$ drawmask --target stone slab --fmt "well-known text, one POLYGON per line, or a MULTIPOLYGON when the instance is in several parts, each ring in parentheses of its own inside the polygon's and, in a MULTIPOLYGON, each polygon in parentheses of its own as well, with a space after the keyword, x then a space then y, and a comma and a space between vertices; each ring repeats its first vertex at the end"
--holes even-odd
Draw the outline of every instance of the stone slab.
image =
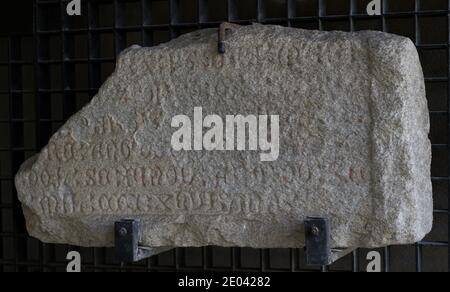
POLYGON ((139 218, 143 226, 142 244, 156 248, 218 245, 263 248, 293 248, 304 246, 303 220, 308 216, 327 216, 331 221, 333 247, 375 247, 396 244, 409 244, 422 239, 432 228, 432 190, 430 178, 431 149, 428 137, 429 118, 422 70, 414 44, 407 38, 379 32, 322 32, 255 24, 233 29, 226 37, 226 54, 217 53, 217 29, 208 29, 190 33, 168 43, 152 48, 130 47, 119 57, 115 73, 107 80, 93 100, 58 130, 40 154, 25 162, 16 177, 16 185, 23 207, 29 233, 44 242, 63 243, 81 246, 113 246, 114 221, 126 218, 139 218), (175 115, 186 115, 192 118, 195 107, 202 107, 204 115, 279 115, 279 155, 275 161, 261 161, 259 151, 176 151, 171 147, 171 137, 175 130, 170 124, 175 115))

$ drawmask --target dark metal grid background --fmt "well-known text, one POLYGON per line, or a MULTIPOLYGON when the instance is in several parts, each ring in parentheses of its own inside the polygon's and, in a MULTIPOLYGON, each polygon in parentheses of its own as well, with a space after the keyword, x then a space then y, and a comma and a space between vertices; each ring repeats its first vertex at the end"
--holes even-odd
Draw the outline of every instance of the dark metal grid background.
POLYGON ((0 271, 65 271, 67 251, 74 250, 81 252, 84 271, 156 271, 167 270, 190 271, 216 270, 223 271, 365 271, 367 250, 358 250, 331 266, 314 269, 305 265, 304 251, 300 249, 256 249, 207 247, 203 248, 179 248, 133 265, 121 265, 114 260, 112 249, 98 248, 82 248, 41 243, 27 235, 24 220, 13 182, 14 175, 23 161, 39 151, 64 121, 89 101, 97 92, 100 85, 113 70, 117 54, 133 43, 150 46, 167 41, 183 33, 206 27, 217 27, 221 21, 231 21, 244 24, 259 22, 311 29, 352 31, 365 29, 382 30, 410 37, 418 47, 425 73, 432 128, 430 136, 433 144, 432 178, 436 208, 434 230, 424 241, 412 246, 394 246, 378 250, 383 256, 384 271, 448 271, 448 227, 449 161, 449 65, 449 0, 384 0, 382 16, 369 17, 364 13, 368 0, 128 0, 82 0, 82 16, 69 18, 64 11, 68 0, 34 0, 34 35, 0 37, 0 229, 0 271))

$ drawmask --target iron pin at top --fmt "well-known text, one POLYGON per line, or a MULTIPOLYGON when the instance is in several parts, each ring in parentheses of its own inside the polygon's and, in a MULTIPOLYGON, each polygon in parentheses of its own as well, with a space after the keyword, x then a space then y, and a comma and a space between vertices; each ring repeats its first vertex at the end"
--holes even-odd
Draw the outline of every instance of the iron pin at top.
POLYGON ((218 32, 218 50, 220 54, 224 54, 226 50, 225 49, 225 43, 226 32, 233 29, 240 27, 239 25, 227 22, 223 22, 220 26, 218 32))

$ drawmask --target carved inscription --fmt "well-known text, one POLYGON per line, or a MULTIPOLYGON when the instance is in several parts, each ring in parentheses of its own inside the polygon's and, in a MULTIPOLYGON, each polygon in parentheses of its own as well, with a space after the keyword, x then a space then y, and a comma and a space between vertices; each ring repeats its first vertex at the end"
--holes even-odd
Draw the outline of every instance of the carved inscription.
POLYGON ((82 200, 77 200, 69 193, 62 196, 46 196, 39 199, 40 211, 44 214, 51 216, 80 214, 89 215, 127 214, 128 213, 146 215, 144 214, 163 215, 178 215, 182 214, 191 215, 237 215, 273 213, 283 210, 288 212, 294 207, 295 195, 271 197, 255 193, 241 194, 242 193, 232 195, 223 193, 209 192, 177 192, 175 193, 149 194, 135 193, 113 194, 89 193, 84 195, 82 200))
POLYGON ((40 171, 31 170, 23 179, 23 183, 35 187, 52 187, 57 188, 63 185, 71 187, 101 187, 108 186, 129 188, 136 187, 154 187, 161 186, 178 187, 196 185, 214 189, 220 188, 221 186, 239 184, 239 186, 250 186, 255 183, 263 186, 277 182, 282 183, 307 182, 312 174, 306 165, 297 165, 290 163, 278 166, 270 165, 242 166, 230 163, 224 168, 209 172, 201 167, 189 166, 160 165, 138 166, 125 164, 106 168, 91 166, 82 170, 74 168, 68 170, 61 167, 40 171))

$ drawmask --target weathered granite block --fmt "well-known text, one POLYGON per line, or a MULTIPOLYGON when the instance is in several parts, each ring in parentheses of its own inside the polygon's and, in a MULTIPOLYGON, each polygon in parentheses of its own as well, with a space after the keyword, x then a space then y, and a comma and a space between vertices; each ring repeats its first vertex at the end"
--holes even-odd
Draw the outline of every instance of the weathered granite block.
POLYGON ((154 48, 132 47, 120 56, 115 73, 108 79, 92 102, 71 118, 50 140, 40 154, 25 162, 16 178, 16 185, 26 218, 29 233, 43 241, 84 246, 112 246, 114 221, 125 218, 140 218, 143 226, 142 244, 152 247, 213 245, 264 248, 295 248, 304 245, 303 222, 307 216, 324 216, 331 219, 333 247, 374 247, 417 242, 430 231, 432 224, 432 193, 430 175, 429 119, 422 71, 416 48, 409 39, 379 32, 321 32, 271 26, 253 25, 235 29, 226 36, 226 54, 217 54, 217 29, 200 30, 154 48), (174 151, 171 146, 171 138, 176 129, 170 126, 175 115, 193 116, 194 107, 202 107, 204 115, 279 115, 279 157, 273 161, 260 161, 260 151, 174 151))

